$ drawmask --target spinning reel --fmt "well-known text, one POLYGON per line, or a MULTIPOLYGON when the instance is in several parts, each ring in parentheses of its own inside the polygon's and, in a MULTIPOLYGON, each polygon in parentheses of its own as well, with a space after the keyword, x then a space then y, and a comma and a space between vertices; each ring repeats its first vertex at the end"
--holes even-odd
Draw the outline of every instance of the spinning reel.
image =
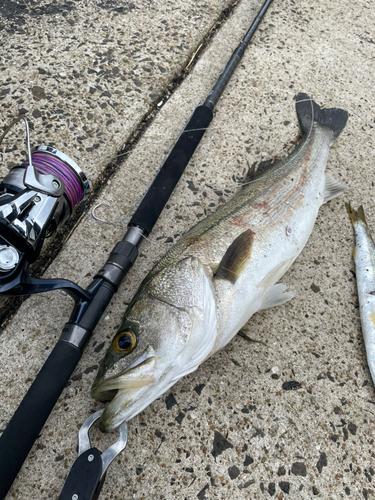
POLYGON ((37 259, 41 251, 44 240, 57 231, 70 217, 75 207, 88 193, 88 180, 76 163, 63 153, 52 147, 46 146, 38 146, 31 151, 29 129, 27 119, 20 116, 8 127, 0 138, 0 143, 12 127, 20 120, 25 120, 28 161, 11 169, 0 184, 0 295, 24 295, 62 288, 75 298, 83 292, 77 285, 66 280, 43 280, 32 278, 29 274, 29 265, 37 259))

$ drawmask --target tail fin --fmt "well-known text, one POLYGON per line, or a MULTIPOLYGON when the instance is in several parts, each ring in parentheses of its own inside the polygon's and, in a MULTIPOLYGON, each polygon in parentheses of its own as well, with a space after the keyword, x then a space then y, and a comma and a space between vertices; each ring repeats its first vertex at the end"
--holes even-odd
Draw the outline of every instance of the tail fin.
POLYGON ((296 103, 296 110, 301 127, 304 133, 309 133, 314 122, 317 123, 324 127, 329 128, 333 133, 333 143, 346 125, 348 118, 348 112, 339 108, 321 109, 318 104, 313 101, 307 94, 300 93, 295 97, 296 103))
POLYGON ((351 207, 350 203, 346 203, 345 205, 349 215, 352 224, 353 226, 356 222, 361 221, 365 223, 367 225, 363 207, 362 205, 359 207, 357 211, 356 211, 351 207))

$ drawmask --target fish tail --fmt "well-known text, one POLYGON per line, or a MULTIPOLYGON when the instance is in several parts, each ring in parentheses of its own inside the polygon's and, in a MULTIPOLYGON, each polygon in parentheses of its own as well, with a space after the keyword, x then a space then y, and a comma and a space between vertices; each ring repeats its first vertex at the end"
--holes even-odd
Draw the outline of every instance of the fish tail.
POLYGON ((363 207, 362 205, 359 207, 357 211, 352 208, 350 204, 351 203, 346 203, 345 205, 349 215, 352 224, 353 226, 356 222, 361 221, 365 223, 367 225, 363 207))
POLYGON ((348 112, 339 108, 323 109, 306 94, 304 93, 300 93, 295 97, 296 103, 296 110, 301 127, 304 133, 310 133, 313 124, 316 123, 331 130, 333 134, 332 144, 336 139, 344 128, 348 119, 348 112))

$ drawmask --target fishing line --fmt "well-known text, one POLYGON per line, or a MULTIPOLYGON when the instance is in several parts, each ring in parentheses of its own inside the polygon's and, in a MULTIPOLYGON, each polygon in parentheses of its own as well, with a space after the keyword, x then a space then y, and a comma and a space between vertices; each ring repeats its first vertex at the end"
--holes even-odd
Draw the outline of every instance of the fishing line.
POLYGON ((99 222, 107 223, 107 222, 95 216, 95 210, 101 206, 106 206, 110 208, 112 207, 108 204, 103 202, 98 204, 94 207, 93 208, 91 212, 93 219, 99 222))
MULTIPOLYGON (((142 237, 147 240, 147 241, 153 245, 154 245, 160 248, 164 251, 165 250, 165 246, 163 246, 162 244, 158 243, 157 243, 149 238, 145 235, 143 233, 142 237)), ((165 245, 165 242, 164 244, 165 245)))
MULTIPOLYGON (((32 152, 31 159, 32 164, 37 171, 42 174, 50 174, 60 178, 63 182, 65 186, 65 190, 64 194, 68 200, 72 211, 76 205, 80 202, 84 194, 84 188, 81 181, 73 170, 60 158, 51 155, 43 151, 32 152)), ((29 163, 23 162, 20 167, 27 168, 28 164, 29 163)))
POLYGON ((257 0, 254 0, 253 5, 253 21, 255 18, 256 14, 257 0))
MULTIPOLYGON (((305 151, 307 148, 308 139, 309 139, 312 133, 314 122, 314 111, 313 102, 314 102, 312 98, 308 99, 304 99, 299 101, 296 101, 296 104, 303 102, 309 102, 311 103, 312 115, 311 126, 307 137, 305 141, 304 148, 301 148, 301 151, 296 156, 293 160, 298 159, 298 160, 304 155, 305 151)), ((251 181, 243 183, 239 183, 241 187, 252 183, 257 181, 259 179, 256 179, 251 181)), ((283 167, 285 167, 289 165, 292 160, 291 158, 290 160, 285 163, 283 163, 283 167)), ((314 160, 318 157, 318 153, 317 151, 315 158, 313 158, 314 160)))
MULTIPOLYGON (((181 129, 178 135, 173 142, 165 154, 154 176, 146 188, 141 195, 132 206, 122 219, 118 221, 114 222, 105 221, 105 220, 97 218, 93 213, 93 211, 103 204, 111 208, 109 204, 103 203, 96 205, 90 214, 86 212, 84 205, 83 210, 86 215, 96 221, 109 225, 114 225, 121 224, 128 218, 141 202, 147 192, 159 173, 165 162, 170 152, 181 136, 185 132, 192 132, 193 130, 184 131, 187 124, 190 120, 193 115, 194 111, 193 111, 188 118, 181 129)), ((131 152, 129 150, 129 155, 131 152)))
POLYGON ((128 152, 121 153, 117 155, 114 156, 114 158, 116 158, 128 155, 133 152, 131 151, 126 151, 128 152))
MULTIPOLYGON (((179 135, 181 135, 185 133, 189 133, 197 131, 204 131, 209 129, 205 127, 203 128, 199 128, 186 130, 182 130, 179 135)), ((144 140, 147 142, 151 142, 153 139, 157 138, 155 139, 165 138, 165 135, 158 134, 158 135, 150 137, 144 140)), ((121 153, 114 156, 114 158, 116 158, 131 154, 134 151, 126 151, 128 152, 121 153)), ((218 127, 210 127, 210 130, 220 130, 220 128, 218 127)))
MULTIPOLYGON (((155 175, 146 189, 139 198, 133 205, 123 218, 116 222, 112 222, 106 221, 95 216, 95 210, 99 207, 104 205, 111 208, 107 203, 101 203, 95 206, 90 215, 86 212, 84 206, 83 209, 85 214, 90 217, 97 222, 109 225, 113 225, 122 224, 126 219, 130 217, 133 211, 141 202, 144 196, 154 181, 163 165, 165 160, 175 144, 183 133, 190 133, 196 131, 204 131, 208 128, 202 128, 187 130, 183 127, 179 134, 171 145, 169 149, 165 155, 155 175)), ((253 21, 256 16, 256 12, 257 0, 254 0, 253 5, 253 21)), ((129 152, 125 152, 115 156, 115 158, 131 153, 129 152)), ((193 111, 186 122, 185 125, 187 124, 194 112, 193 111)), ((130 8, 128 3, 128 8, 130 13, 130 8)))
MULTIPOLYGON (((103 202, 95 206, 92 210, 91 214, 87 213, 83 205, 83 210, 86 215, 96 221, 104 224, 111 225, 118 225, 123 223, 126 219, 130 217, 134 209, 139 205, 147 191, 154 181, 159 172, 163 165, 165 160, 175 144, 179 138, 183 133, 190 132, 197 130, 206 130, 207 128, 198 129, 190 130, 184 130, 185 126, 190 119, 193 113, 192 112, 188 119, 178 135, 168 150, 159 166, 157 171, 153 178, 145 190, 132 206, 128 212, 119 221, 113 222, 107 221, 103 219, 98 218, 95 214, 95 210, 99 207, 104 205, 110 208, 112 207, 108 204, 103 202)), ((314 114, 313 101, 311 98, 302 100, 296 102, 296 104, 302 102, 310 102, 312 110, 312 121, 309 133, 305 144, 307 149, 307 142, 311 134, 313 129, 314 119, 314 114)), ((255 182, 255 180, 240 184, 242 186, 255 182)), ((304 154, 305 150, 301 148, 300 157, 304 154)), ((291 160, 290 160, 283 165, 285 167, 289 164, 291 160)), ((124 153, 117 156, 128 154, 124 153)))

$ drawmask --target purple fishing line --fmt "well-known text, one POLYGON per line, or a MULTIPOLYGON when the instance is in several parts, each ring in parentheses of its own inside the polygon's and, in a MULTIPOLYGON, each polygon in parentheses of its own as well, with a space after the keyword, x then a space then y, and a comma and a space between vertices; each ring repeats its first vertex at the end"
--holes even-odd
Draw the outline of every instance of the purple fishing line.
MULTIPOLYGON (((44 152, 34 152, 32 155, 32 164, 37 171, 42 174, 51 174, 60 178, 64 183, 65 187, 65 191, 64 193, 68 200, 72 209, 76 206, 83 196, 83 186, 71 168, 64 163, 61 159, 44 152)), ((28 163, 23 163, 22 166, 27 168, 28 163)))

